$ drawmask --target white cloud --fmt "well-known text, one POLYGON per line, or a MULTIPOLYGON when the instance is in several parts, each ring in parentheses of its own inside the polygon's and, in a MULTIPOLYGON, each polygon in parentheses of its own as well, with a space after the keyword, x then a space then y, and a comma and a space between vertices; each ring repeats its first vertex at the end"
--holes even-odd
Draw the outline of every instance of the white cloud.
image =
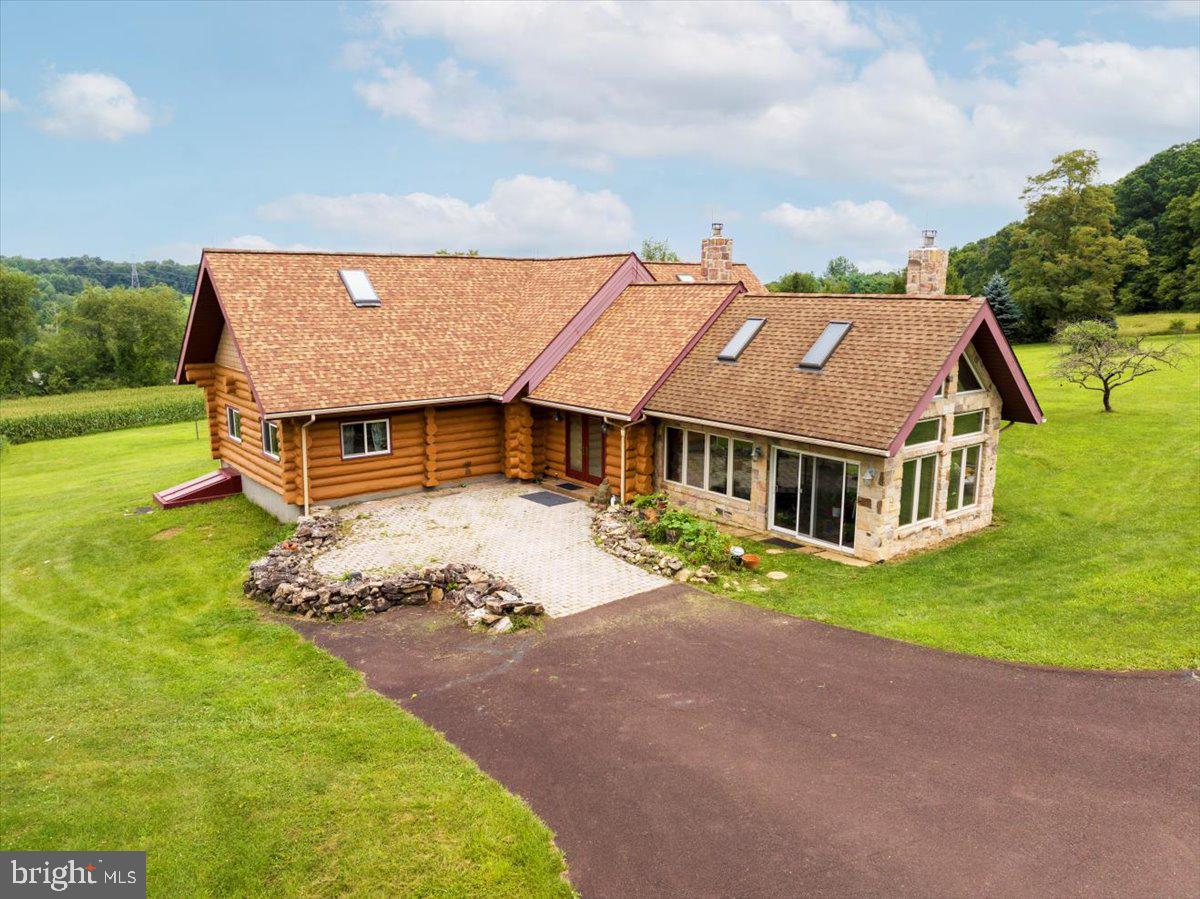
POLYGON ((859 203, 849 200, 839 200, 825 206, 800 208, 785 202, 763 214, 764 219, 787 230, 798 240, 810 243, 844 246, 853 251, 865 248, 887 249, 901 247, 915 239, 916 229, 911 221, 882 200, 873 200, 859 203))
POLYGON ((859 271, 866 273, 893 272, 904 267, 904 260, 900 257, 893 259, 874 259, 861 261, 857 261, 855 264, 859 271))
POLYGON ((150 129, 151 119, 145 101, 137 97, 127 83, 112 74, 94 72, 90 73, 70 73, 55 76, 41 97, 46 113, 39 121, 40 127, 48 133, 61 137, 117 141, 131 134, 142 133, 150 129))
POLYGON ((19 100, 12 96, 6 89, 0 88, 0 112, 8 112, 18 110, 21 106, 19 100))
POLYGON ((535 142, 594 168, 623 157, 699 157, 779 169, 801 177, 885 182, 910 195, 942 201, 1014 203, 1026 175, 1044 169, 1052 156, 1075 147, 1092 147, 1103 154, 1107 175, 1119 174, 1168 142, 1189 139, 1200 130, 1200 51, 1097 42, 1024 44, 999 53, 1005 77, 953 77, 943 74, 909 41, 895 38, 905 27, 839 3, 757 3, 744 0, 733 5, 658 3, 503 4, 381 3, 374 8, 377 43, 357 91, 370 108, 464 140, 535 142), (444 55, 428 67, 404 52, 413 41, 441 43, 444 55))
POLYGON ((171 259, 183 263, 194 263, 199 261, 203 250, 207 247, 231 249, 263 250, 316 251, 324 248, 300 243, 282 245, 260 235, 254 234, 244 234, 213 243, 182 241, 159 245, 151 249, 150 259, 171 259))
POLYGON ((1158 2, 1148 2, 1141 5, 1152 17, 1165 20, 1200 19, 1200 0, 1158 0, 1158 2))
POLYGON ((552 179, 520 175, 495 181, 486 200, 475 203, 452 196, 436 196, 424 193, 396 194, 371 193, 331 196, 296 194, 263 205, 257 212, 265 220, 303 223, 324 235, 352 239, 357 246, 388 251, 429 251, 440 248, 477 249, 486 254, 535 252, 539 254, 628 249, 633 233, 633 213, 621 198, 606 189, 588 193, 569 183, 552 179))

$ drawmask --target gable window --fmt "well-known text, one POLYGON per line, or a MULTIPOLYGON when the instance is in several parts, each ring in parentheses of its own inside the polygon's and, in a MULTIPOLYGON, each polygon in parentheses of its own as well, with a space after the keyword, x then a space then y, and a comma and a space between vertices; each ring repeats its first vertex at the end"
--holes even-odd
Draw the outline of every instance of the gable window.
POLYGON ((901 499, 899 518, 899 525, 906 525, 929 520, 933 517, 933 503, 936 481, 937 458, 936 453, 906 461, 902 470, 901 499))
POLYGON ((828 323, 820 335, 800 362, 800 367, 807 369, 822 369, 834 351, 851 328, 851 322, 834 321, 828 323))
POLYGON ((744 500, 750 500, 753 477, 754 446, 752 442, 668 426, 665 437, 665 476, 668 481, 744 500))
POLYGON ((984 390, 981 380, 970 361, 965 354, 959 358, 957 377, 957 384, 956 389, 958 393, 969 393, 984 390))
POLYGON ((908 436, 905 440, 904 445, 909 446, 935 442, 940 440, 941 418, 931 418, 917 422, 908 436))
POLYGON ((338 272, 353 303, 357 307, 376 307, 381 306, 381 301, 365 271, 360 269, 342 269, 338 272))
POLYGON ((341 424, 341 439, 342 457, 346 459, 388 454, 391 450, 389 421, 385 419, 351 422, 341 424))
POLYGON ((230 438, 240 443, 241 441, 241 429, 242 419, 241 412, 236 408, 232 406, 227 406, 227 433, 230 438))
POLYGON ((946 504, 947 512, 972 506, 976 503, 979 468, 982 446, 978 444, 953 451, 950 457, 950 474, 946 504))
POLYGON ((765 318, 748 318, 729 341, 718 356, 718 360, 732 362, 736 361, 765 323, 765 318))
POLYGON ((954 416, 954 437, 964 436, 982 433, 984 429, 985 411, 978 411, 961 413, 954 416))
POLYGON ((279 422, 269 421, 264 424, 262 432, 262 442, 264 454, 276 460, 280 459, 279 442, 279 422))

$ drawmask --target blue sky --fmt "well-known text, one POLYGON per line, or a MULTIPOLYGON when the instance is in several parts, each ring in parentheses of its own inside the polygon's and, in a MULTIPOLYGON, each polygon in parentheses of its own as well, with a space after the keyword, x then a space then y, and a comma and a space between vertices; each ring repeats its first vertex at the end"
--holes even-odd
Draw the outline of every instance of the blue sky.
POLYGON ((196 259, 202 245, 422 252, 448 246, 499 254, 560 254, 636 248, 644 236, 667 238, 685 258, 694 258, 711 219, 725 220, 738 257, 769 278, 792 269, 818 269, 836 252, 866 265, 898 267, 921 227, 937 227, 946 246, 973 240, 1018 215, 1022 180, 1063 150, 1083 145, 1100 151, 1105 177, 1116 177, 1166 145, 1200 136, 1200 2, 773 4, 746 1, 734 4, 542 5, 364 4, 0 3, 0 249, 6 254, 196 259))

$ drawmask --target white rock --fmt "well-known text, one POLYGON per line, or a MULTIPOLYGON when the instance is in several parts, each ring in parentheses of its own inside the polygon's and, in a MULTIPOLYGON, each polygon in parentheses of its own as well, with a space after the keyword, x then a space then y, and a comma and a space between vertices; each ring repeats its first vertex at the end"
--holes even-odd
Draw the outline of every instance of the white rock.
POLYGON ((504 617, 491 627, 491 632, 499 634, 506 633, 513 630, 514 625, 509 617, 504 617))

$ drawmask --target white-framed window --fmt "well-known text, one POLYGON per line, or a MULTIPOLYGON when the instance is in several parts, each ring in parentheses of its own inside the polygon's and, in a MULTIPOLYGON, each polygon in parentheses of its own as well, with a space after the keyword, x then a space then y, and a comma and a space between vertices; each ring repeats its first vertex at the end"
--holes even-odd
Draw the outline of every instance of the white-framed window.
POLYGON ((343 459, 357 458, 389 454, 391 450, 390 443, 390 424, 387 418, 381 419, 341 423, 341 446, 343 459))
POLYGON ((956 390, 958 394, 979 392, 984 389, 982 380, 979 376, 973 365, 964 353, 959 360, 957 375, 956 390))
POLYGON ((227 433, 229 437, 237 442, 241 443, 241 430, 242 418, 240 410, 230 405, 227 408, 227 433))
POLYGON ((977 500, 979 475, 982 456, 982 444, 976 444, 953 451, 950 456, 950 473, 946 506, 948 512, 970 507, 976 504, 977 500))
POLYGON ((934 500, 937 478, 937 454, 933 454, 907 460, 902 467, 901 499, 899 521, 900 526, 931 520, 934 513, 934 500))
POLYGON ((983 433, 986 416, 984 409, 975 411, 959 413, 954 416, 954 425, 953 434, 955 438, 983 433))
POLYGON ((274 421, 268 421, 264 423, 262 431, 262 441, 263 453, 269 457, 279 461, 280 456, 279 423, 274 421))
POLYGON ((665 437, 665 477, 668 481, 744 500, 750 499, 753 476, 754 442, 675 427, 667 427, 665 437))
POLYGON ((905 446, 919 445, 938 442, 941 436, 941 418, 930 418, 918 421, 904 442, 905 446))

